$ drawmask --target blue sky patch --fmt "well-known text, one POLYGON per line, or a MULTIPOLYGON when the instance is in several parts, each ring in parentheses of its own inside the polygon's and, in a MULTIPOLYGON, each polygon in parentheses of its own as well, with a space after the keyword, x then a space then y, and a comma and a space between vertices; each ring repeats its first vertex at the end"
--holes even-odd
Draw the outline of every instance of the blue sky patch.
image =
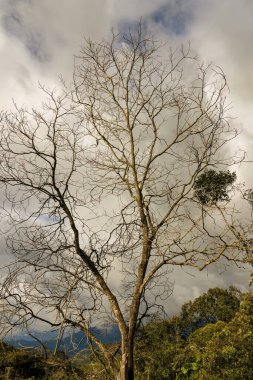
POLYGON ((186 33, 188 25, 192 22, 193 18, 193 9, 195 0, 177 0, 171 1, 168 4, 164 5, 154 12, 152 13, 151 18, 154 22, 162 25, 169 33, 178 35, 182 35, 186 33))

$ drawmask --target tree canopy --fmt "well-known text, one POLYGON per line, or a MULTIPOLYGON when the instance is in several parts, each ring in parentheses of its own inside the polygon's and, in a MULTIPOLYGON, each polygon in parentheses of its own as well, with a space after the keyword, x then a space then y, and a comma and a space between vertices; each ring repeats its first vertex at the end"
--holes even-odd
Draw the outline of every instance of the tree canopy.
POLYGON ((253 304, 252 294, 242 294, 235 289, 225 290, 217 288, 210 290, 190 303, 183 304, 181 315, 168 320, 154 320, 146 325, 137 341, 136 358, 138 372, 137 379, 140 380, 158 378, 162 380, 187 379, 219 380, 224 379, 244 379, 251 380, 253 372, 252 348, 253 342, 252 308, 253 304), (185 322, 185 311, 194 304, 194 316, 206 315, 207 309, 210 318, 205 320, 203 324, 195 325, 193 318, 192 323, 187 314, 188 327, 185 322), (189 332, 186 336, 184 332, 187 326, 189 332), (227 299, 227 307, 225 310, 225 299, 227 299), (228 316, 224 315, 226 309, 228 316), (214 294, 216 302, 214 303, 214 294))
POLYGON ((59 340, 64 329, 72 327, 82 330, 108 378, 122 380, 134 380, 134 347, 136 334, 144 319, 154 313, 159 313, 172 290, 170 278, 171 268, 190 266, 201 269, 223 257, 229 260, 241 259, 247 247, 228 221, 232 214, 228 205, 207 207, 218 202, 227 201, 229 189, 236 175, 225 170, 236 160, 226 155, 224 147, 238 132, 230 126, 227 114, 227 86, 226 77, 222 70, 203 64, 188 46, 177 49, 167 49, 140 25, 124 34, 112 34, 110 40, 95 41, 85 40, 80 53, 76 58, 72 84, 61 91, 42 88, 46 99, 38 110, 18 106, 13 112, 3 112, 1 120, 0 145, 0 184, 3 197, 1 207, 2 227, 10 260, 2 280, 0 293, 1 325, 5 331, 18 327, 30 331, 36 322, 59 329, 59 340), (109 322, 118 325, 121 336, 120 346, 112 350, 93 334, 91 326, 109 322), (213 172, 214 167, 222 171, 213 172))

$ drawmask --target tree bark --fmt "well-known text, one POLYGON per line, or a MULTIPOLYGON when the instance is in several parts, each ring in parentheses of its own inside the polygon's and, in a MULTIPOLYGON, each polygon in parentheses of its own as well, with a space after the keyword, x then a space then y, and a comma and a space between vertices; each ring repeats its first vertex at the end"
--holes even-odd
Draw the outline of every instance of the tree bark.
POLYGON ((129 353, 128 357, 127 357, 123 355, 122 358, 120 368, 120 370, 117 377, 117 380, 134 380, 134 376, 133 357, 133 352, 131 353, 129 353))

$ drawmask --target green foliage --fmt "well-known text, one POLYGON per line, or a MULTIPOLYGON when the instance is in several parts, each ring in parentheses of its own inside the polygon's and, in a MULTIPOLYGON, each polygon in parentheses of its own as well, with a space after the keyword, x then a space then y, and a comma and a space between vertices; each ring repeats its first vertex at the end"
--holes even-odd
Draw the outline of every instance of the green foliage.
POLYGON ((253 379, 253 298, 252 294, 247 294, 241 304, 240 309, 236 316, 219 331, 215 333, 209 341, 202 353, 202 372, 205 376, 206 379, 212 379, 212 376, 217 376, 213 378, 222 379, 241 380, 239 379, 249 380, 253 379))
POLYGON ((253 378, 253 356, 252 352, 253 342, 253 325, 252 321, 253 311, 253 301, 251 295, 242 295, 235 287, 231 287, 227 290, 217 288, 212 289, 194 301, 185 304, 179 317, 175 317, 167 321, 159 320, 152 320, 143 328, 137 340, 136 351, 136 360, 137 380, 155 379, 164 380, 181 380, 185 379, 200 380, 220 380, 224 379, 238 380, 242 379, 249 380, 253 378), (194 326, 190 335, 183 339, 183 332, 189 327, 194 326), (204 321, 204 325, 197 326, 195 322, 200 319, 204 321), (209 324, 211 316, 214 322, 209 324))
POLYGON ((219 320, 227 322, 231 320, 235 315, 239 308, 240 304, 241 294, 239 290, 231 286, 228 290, 217 288, 210 289, 204 294, 193 301, 186 303, 182 306, 182 310, 180 316, 185 326, 193 325, 200 321, 204 324, 206 323, 215 322, 219 320))
MULTIPOLYGON (((253 294, 241 294, 236 288, 232 287, 227 290, 216 288, 210 290, 192 302, 183 305, 181 314, 168 320, 153 319, 142 328, 136 340, 135 357, 136 380, 228 380, 253 380, 253 294), (192 332, 185 337, 183 332, 189 327, 189 323, 194 325, 192 332), (196 326, 195 321, 201 318, 205 321, 205 326, 196 326), (208 319, 212 315, 217 323, 208 323, 208 319)), ((35 351, 15 350, 10 346, 3 343, 0 346, 0 380, 33 380, 37 379, 44 380, 91 380, 109 380, 101 363, 98 363, 90 354, 80 361, 73 362, 62 356, 56 357, 50 356, 47 360, 43 358, 35 351)), ((114 353, 117 348, 113 347, 114 353)))
POLYGON ((194 345, 197 351, 198 352, 206 348, 206 347, 209 343, 210 340, 226 326, 226 323, 222 321, 218 321, 217 323, 213 324, 208 324, 200 329, 196 330, 191 334, 189 338, 188 343, 192 348, 194 345))
POLYGON ((195 189, 194 195, 198 200, 198 201, 204 205, 211 205, 215 204, 219 201, 229 201, 229 189, 236 179, 236 173, 234 172, 230 173, 229 171, 221 171, 217 172, 211 169, 207 170, 201 174, 199 176, 195 182, 194 187, 194 191, 195 189))
POLYGON ((181 350, 184 343, 181 338, 180 334, 181 330, 180 322, 180 318, 175 317, 170 320, 158 320, 154 319, 147 324, 140 332, 136 340, 136 362, 137 380, 156 379, 164 380, 169 379, 175 379, 175 373, 172 366, 175 357, 181 350))
POLYGON ((37 379, 44 380, 76 380, 85 379, 82 374, 81 370, 73 367, 68 359, 59 358, 51 356, 46 360, 36 351, 30 351, 22 349, 16 349, 2 342, 0 343, 0 380, 33 380, 37 379))
POLYGON ((175 359, 174 364, 177 376, 176 379, 215 380, 221 380, 225 379, 238 380, 242 379, 249 380, 253 379, 253 353, 252 349, 253 345, 253 295, 248 294, 241 303, 239 311, 235 315, 233 319, 227 323, 220 321, 215 324, 209 324, 195 331, 189 338, 185 347, 175 359), (197 366, 192 369, 195 362, 197 366))

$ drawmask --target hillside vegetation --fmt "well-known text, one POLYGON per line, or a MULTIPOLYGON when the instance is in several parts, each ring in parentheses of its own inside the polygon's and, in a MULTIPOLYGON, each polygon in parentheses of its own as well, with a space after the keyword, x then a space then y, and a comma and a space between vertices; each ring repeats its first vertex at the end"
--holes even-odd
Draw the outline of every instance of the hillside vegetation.
MULTIPOLYGON (((135 356, 136 376, 137 380, 177 380, 184 379, 207 380, 252 380, 253 373, 253 294, 243 294, 236 289, 232 287, 227 290, 217 288, 211 289, 200 297, 183 305, 180 315, 167 320, 156 318, 152 319, 139 331, 136 341, 135 356)), ((49 353, 47 360, 39 350, 30 351, 22 349, 16 349, 2 342, 0 346, 0 380, 9 380, 37 379, 46 380, 83 379, 109 380, 104 370, 103 366, 95 356, 79 353, 79 357, 69 358, 61 352, 54 356, 49 353)), ((117 344, 109 344, 108 349, 118 354, 117 344)))

